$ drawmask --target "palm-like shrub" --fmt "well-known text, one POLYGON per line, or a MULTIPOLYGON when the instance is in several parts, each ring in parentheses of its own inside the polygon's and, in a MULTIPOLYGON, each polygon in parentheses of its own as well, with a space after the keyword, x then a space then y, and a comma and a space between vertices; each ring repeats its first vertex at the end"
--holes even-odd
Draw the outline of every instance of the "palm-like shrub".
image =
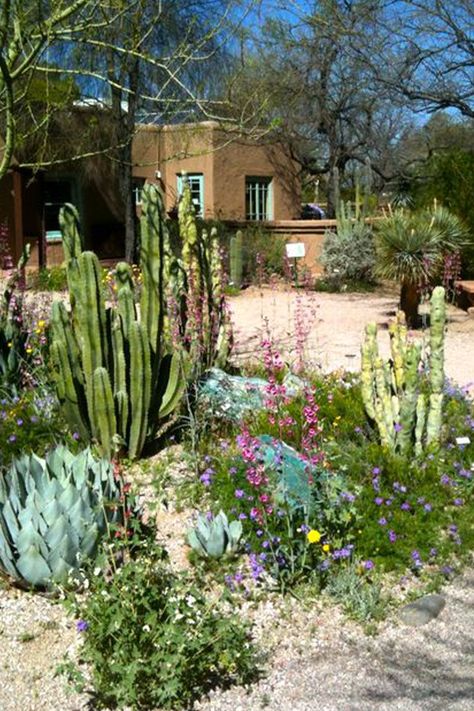
POLYGON ((416 213, 401 210, 391 211, 388 216, 377 225, 376 247, 377 255, 376 274, 381 278, 399 282, 401 286, 400 307, 405 313, 408 326, 414 328, 417 324, 421 290, 423 286, 434 282, 441 272, 445 255, 458 251, 466 244, 466 232, 459 218, 435 203, 433 207, 416 213))

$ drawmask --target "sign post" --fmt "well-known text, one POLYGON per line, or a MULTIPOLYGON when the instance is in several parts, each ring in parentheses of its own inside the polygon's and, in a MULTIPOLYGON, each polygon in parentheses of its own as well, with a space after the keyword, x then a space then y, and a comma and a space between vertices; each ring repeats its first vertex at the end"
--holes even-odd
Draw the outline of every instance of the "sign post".
POLYGON ((297 260, 305 257, 305 243, 286 243, 286 254, 288 259, 294 259, 293 267, 294 265, 294 270, 295 286, 298 287, 298 273, 297 260))

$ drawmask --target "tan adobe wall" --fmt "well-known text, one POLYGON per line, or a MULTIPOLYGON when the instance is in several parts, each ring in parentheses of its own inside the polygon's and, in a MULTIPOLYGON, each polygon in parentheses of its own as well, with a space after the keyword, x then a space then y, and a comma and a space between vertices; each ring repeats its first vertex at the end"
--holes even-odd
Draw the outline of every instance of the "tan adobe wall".
POLYGON ((300 207, 300 197, 295 165, 290 161, 280 145, 259 145, 242 139, 230 141, 231 136, 221 131, 216 131, 214 161, 215 180, 214 185, 215 216, 222 219, 245 220, 245 177, 271 177, 273 197, 273 220, 293 219, 299 215, 300 207))
POLYGON ((165 205, 168 212, 177 204, 177 177, 183 170, 190 174, 202 174, 204 179, 204 217, 228 220, 245 220, 245 176, 272 177, 273 207, 273 220, 292 219, 299 216, 300 206, 300 185, 296 167, 279 144, 260 145, 250 140, 236 139, 212 122, 203 123, 161 127, 144 126, 136 133, 133 146, 134 175, 152 181, 157 181, 156 171, 160 171, 161 181, 165 188, 165 205))

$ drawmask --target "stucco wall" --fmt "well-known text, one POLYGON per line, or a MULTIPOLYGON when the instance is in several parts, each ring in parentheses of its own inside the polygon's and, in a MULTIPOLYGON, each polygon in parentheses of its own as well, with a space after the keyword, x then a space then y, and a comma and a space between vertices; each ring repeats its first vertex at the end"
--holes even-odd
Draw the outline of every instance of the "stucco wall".
POLYGON ((298 216, 300 208, 300 198, 295 166, 285 154, 281 146, 275 145, 258 145, 251 141, 237 140, 221 131, 215 130, 214 169, 215 173, 214 192, 215 216, 224 219, 245 220, 245 176, 264 177, 272 177, 273 209, 273 220, 293 219, 298 216))
POLYGON ((204 217, 228 220, 245 220, 245 176, 272 177, 273 209, 273 220, 298 218, 300 207, 300 188, 296 165, 290 160, 280 144, 261 145, 249 140, 237 139, 231 134, 220 129, 212 121, 204 123, 161 127, 143 126, 136 134, 133 147, 134 175, 152 181, 158 180, 155 173, 159 170, 165 190, 165 206, 169 212, 177 202, 177 177, 183 170, 190 174, 202 174, 204 179, 204 217))

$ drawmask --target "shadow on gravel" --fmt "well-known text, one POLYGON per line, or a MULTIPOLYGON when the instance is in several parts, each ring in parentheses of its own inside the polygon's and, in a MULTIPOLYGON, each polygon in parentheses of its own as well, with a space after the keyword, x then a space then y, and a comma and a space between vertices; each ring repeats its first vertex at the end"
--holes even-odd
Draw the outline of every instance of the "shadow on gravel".
POLYGON ((405 703, 407 708, 423 711, 448 711, 452 709, 470 711, 474 709, 474 579, 470 578, 467 587, 472 591, 471 602, 458 598, 454 590, 447 597, 448 608, 456 607, 456 619, 465 618, 465 625, 461 633, 459 624, 450 631, 449 626, 438 627, 435 622, 417 630, 409 627, 400 627, 407 632, 405 637, 392 644, 389 639, 380 640, 377 651, 377 668, 371 676, 365 690, 358 689, 358 701, 367 704, 366 709, 390 708, 403 709, 405 703), (377 679, 381 682, 377 687, 377 679))

